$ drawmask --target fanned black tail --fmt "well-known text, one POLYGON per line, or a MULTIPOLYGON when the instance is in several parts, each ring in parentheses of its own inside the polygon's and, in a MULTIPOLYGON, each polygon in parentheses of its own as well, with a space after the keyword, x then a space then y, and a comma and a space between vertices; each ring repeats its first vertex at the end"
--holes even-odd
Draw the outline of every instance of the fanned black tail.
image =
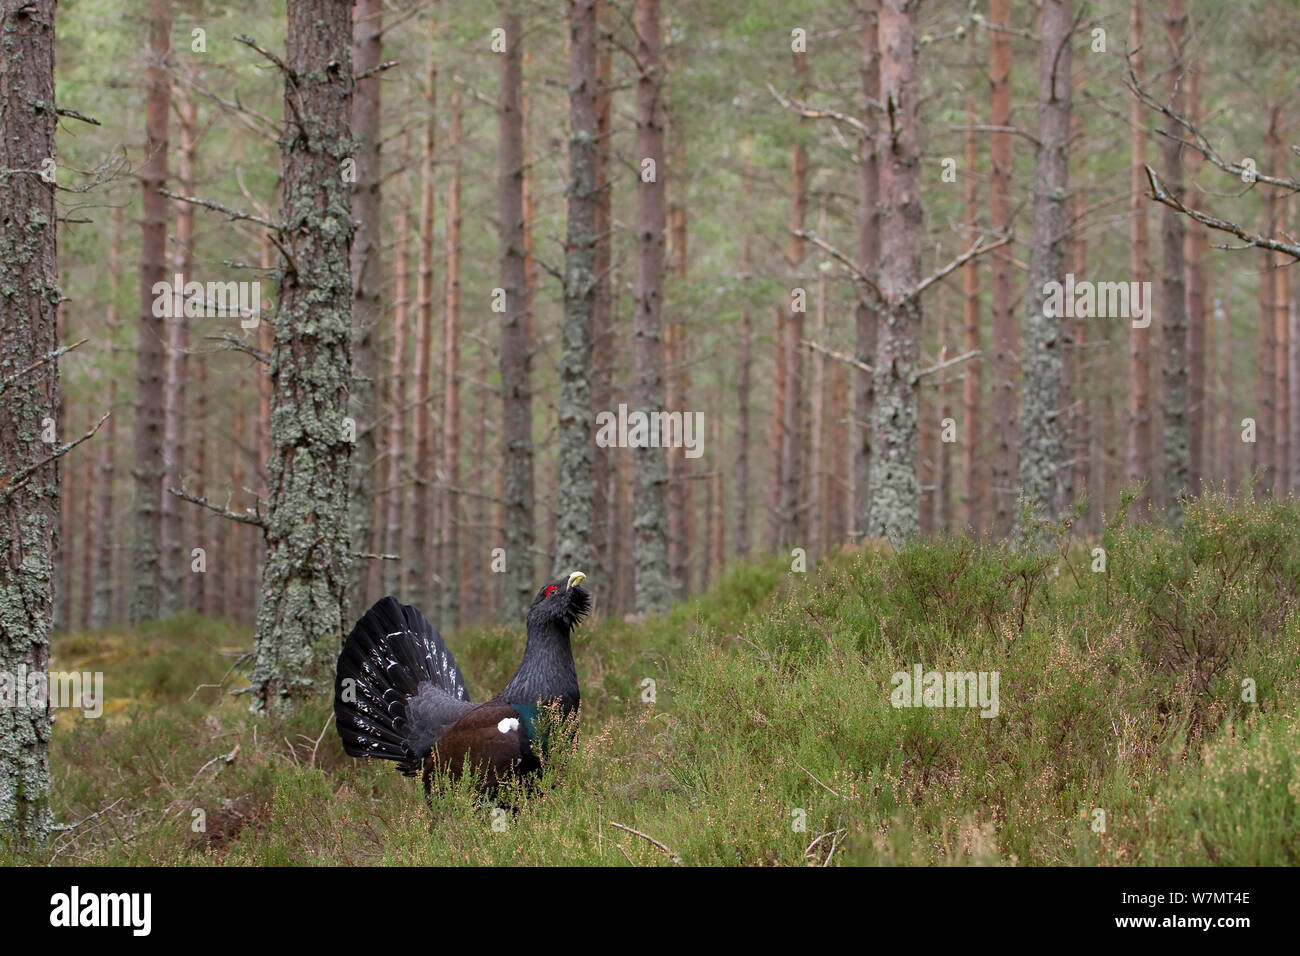
POLYGON ((358 621, 348 638, 338 660, 335 689, 336 724, 346 752, 355 757, 397 760, 403 773, 414 773, 431 744, 429 722, 420 713, 427 708, 417 705, 413 720, 411 698, 442 704, 437 709, 465 710, 469 705, 463 676, 439 634, 417 609, 401 604, 391 596, 381 599, 358 621))

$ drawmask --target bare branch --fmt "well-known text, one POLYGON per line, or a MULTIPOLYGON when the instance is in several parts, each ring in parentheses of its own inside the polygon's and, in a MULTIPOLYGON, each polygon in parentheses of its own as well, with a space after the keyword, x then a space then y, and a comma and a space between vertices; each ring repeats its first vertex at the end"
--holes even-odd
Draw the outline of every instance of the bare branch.
POLYGON ((922 370, 917 373, 918 378, 933 374, 960 363, 980 355, 981 351, 976 349, 940 362, 934 365, 922 370))
POLYGON ((385 61, 372 68, 355 75, 354 80, 359 81, 375 76, 389 69, 394 68, 400 65, 398 61, 385 61))
POLYGON ((668 856, 671 861, 677 865, 681 865, 681 858, 663 843, 650 836, 637 830, 611 820, 612 821, 608 821, 611 826, 637 836, 647 841, 655 846, 668 856))
POLYGON ((236 41, 250 47, 269 61, 285 74, 286 78, 296 87, 296 76, 290 68, 276 55, 263 47, 247 34, 237 34, 232 38, 236 41))
POLYGON ((950 131, 999 132, 1020 136, 1036 146, 1041 147, 1041 141, 1027 131, 1019 127, 982 124, 972 125, 950 125, 950 131))
POLYGON ((1184 115, 1161 103, 1145 91, 1135 73, 1130 58, 1126 55, 1129 78, 1127 85, 1137 98, 1150 109, 1164 116, 1185 130, 1191 136, 1190 140, 1176 136, 1164 130, 1157 129, 1156 133, 1195 150, 1211 163, 1222 170, 1239 177, 1248 176, 1243 182, 1261 182, 1293 192, 1300 192, 1300 181, 1269 175, 1258 170, 1224 160, 1213 147, 1197 125, 1184 115))
POLYGON ((237 220, 251 222, 276 232, 280 231, 278 225, 264 218, 243 212, 214 201, 182 195, 163 188, 158 190, 160 194, 172 199, 206 208, 226 214, 231 221, 237 220))
POLYGON ((1153 169, 1148 164, 1145 168, 1154 200, 1180 212, 1197 222, 1210 228, 1234 235, 1246 243, 1248 247, 1256 247, 1289 255, 1294 259, 1300 260, 1300 245, 1285 242, 1253 233, 1236 224, 1189 207, 1176 197, 1170 194, 1160 183, 1153 169))
POLYGON ((79 120, 88 124, 96 126, 101 126, 100 121, 69 108, 58 107, 56 110, 57 115, 79 120))
POLYGON ((204 336, 209 340, 223 342, 232 350, 241 352, 250 356, 256 360, 269 366, 270 358, 266 353, 247 344, 232 334, 226 333, 221 335, 204 336))
POLYGON ((869 374, 873 371, 872 366, 850 355, 832 349, 819 343, 806 339, 802 339, 801 344, 813 351, 818 352, 849 365, 869 374))
POLYGON ((986 236, 980 236, 972 246, 945 266, 920 282, 910 294, 912 297, 920 295, 923 291, 938 282, 973 258, 991 251, 1011 242, 1013 237, 1009 234, 1001 237, 996 241, 988 245, 984 244, 986 236))
MULTIPOLYGON (((858 119, 829 108, 819 108, 811 107, 801 101, 787 97, 777 91, 771 83, 767 83, 767 88, 781 106, 804 117, 818 119, 830 119, 850 126, 858 131, 860 135, 868 138, 872 136, 872 132, 866 124, 858 119)), ((880 109, 880 104, 874 101, 870 101, 870 105, 880 109)))
POLYGON ((80 437, 73 441, 57 447, 54 452, 37 462, 19 471, 11 478, 0 474, 0 494, 7 498, 30 479, 36 472, 67 454, 74 448, 93 437, 111 414, 111 411, 104 413, 96 424, 80 437))
POLYGON ((77 348, 89 339, 84 338, 76 342, 56 349, 24 368, 12 374, 0 382, 0 395, 4 392, 7 388, 19 379, 49 362, 55 360, 77 348))
POLYGON ((266 522, 256 510, 240 513, 208 501, 206 497, 193 496, 178 488, 169 488, 168 492, 183 500, 205 508, 224 518, 246 524, 266 530, 266 522))
POLYGON ((830 255, 844 266, 850 273, 855 281, 869 289, 874 296, 877 304, 883 304, 884 297, 876 283, 870 277, 863 273, 855 262, 841 251, 813 233, 802 230, 792 230, 793 234, 810 242, 830 255))

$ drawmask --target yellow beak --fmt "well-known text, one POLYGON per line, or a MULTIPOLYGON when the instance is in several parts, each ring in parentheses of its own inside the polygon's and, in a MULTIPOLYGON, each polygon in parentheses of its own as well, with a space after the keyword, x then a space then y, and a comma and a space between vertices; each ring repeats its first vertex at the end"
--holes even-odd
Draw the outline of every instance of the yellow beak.
POLYGON ((584 572, 578 571, 574 571, 569 575, 567 587, 570 589, 579 585, 585 580, 586 576, 584 572))

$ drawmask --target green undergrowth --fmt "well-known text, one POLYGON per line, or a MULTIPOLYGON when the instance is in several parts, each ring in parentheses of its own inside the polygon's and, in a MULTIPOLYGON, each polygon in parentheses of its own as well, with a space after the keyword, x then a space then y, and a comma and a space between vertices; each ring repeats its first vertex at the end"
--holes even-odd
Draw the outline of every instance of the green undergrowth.
MULTIPOLYGON (((646 622, 605 619, 584 624, 574 643, 584 700, 581 725, 571 746, 557 748, 538 786, 481 799, 467 782, 437 781, 430 796, 385 763, 353 761, 342 752, 324 695, 289 720, 253 718, 237 693, 248 632, 196 618, 176 618, 139 632, 76 634, 55 641, 56 667, 105 670, 109 702, 103 720, 60 714, 51 759, 55 814, 65 828, 36 856, 0 855, 3 862, 219 864, 599 864, 616 865, 1073 864, 1295 864, 1300 861, 1300 618, 1300 504, 1208 498, 1188 503, 1181 529, 1113 521, 1096 541, 1064 541, 1049 534, 1018 548, 953 536, 891 548, 881 542, 827 557, 805 575, 776 560, 734 567, 704 594, 646 622), (927 671, 998 673, 997 713, 986 718, 978 707, 895 707, 893 674, 927 671)), ((476 699, 502 686, 522 653, 522 627, 449 635, 476 699)))

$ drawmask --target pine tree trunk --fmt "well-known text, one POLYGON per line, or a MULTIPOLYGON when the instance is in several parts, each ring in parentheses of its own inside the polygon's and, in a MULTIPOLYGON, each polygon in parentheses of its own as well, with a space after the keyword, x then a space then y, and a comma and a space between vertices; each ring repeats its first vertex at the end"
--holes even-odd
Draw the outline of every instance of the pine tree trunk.
POLYGON ((569 6, 569 102, 570 124, 564 283, 564 313, 560 375, 559 439, 556 499, 556 545, 554 569, 556 576, 592 566, 591 538, 593 500, 591 442, 592 411, 590 373, 592 342, 592 302, 595 290, 596 207, 597 79, 597 13, 595 0, 572 0, 569 6))
POLYGON ((1052 281, 1064 285, 1068 226, 1068 148, 1070 127, 1072 0, 1044 0, 1041 17, 1039 62, 1038 133, 1023 360, 1023 408, 1019 446, 1019 492, 1050 520, 1057 520, 1070 496, 1071 469, 1065 465, 1064 388, 1062 353, 1071 343, 1069 320, 1062 315, 1048 316, 1046 285, 1052 281))
MULTIPOLYGON (((223 616, 228 620, 243 623, 246 611, 245 577, 242 571, 242 549, 245 527, 233 521, 225 521, 221 526, 225 537, 221 567, 226 585, 221 591, 224 603, 223 616)), ((244 405, 237 403, 233 406, 229 458, 231 465, 230 481, 232 500, 236 507, 242 506, 245 486, 245 448, 246 414, 244 405)))
POLYGON ((435 592, 429 574, 437 565, 425 557, 429 547, 432 516, 434 471, 432 428, 433 406, 431 359, 433 347, 433 268, 435 191, 434 166, 437 71, 431 47, 426 70, 425 109, 420 167, 420 210, 418 224, 418 248, 416 310, 416 348, 412 411, 412 498, 403 563, 405 570, 405 600, 431 608, 430 599, 435 592))
MULTIPOLYGON (((993 445, 990 503, 993 509, 991 528, 996 536, 1006 536, 1011 530, 1015 516, 1017 495, 1018 455, 1015 439, 1018 432, 1018 412, 1017 391, 1019 372, 1017 358, 1020 347, 1015 311, 1014 266, 1011 248, 1005 247, 993 253, 993 275, 992 296, 994 356, 992 400, 993 420, 991 426, 993 445)), ((990 31, 991 127, 1007 129, 1012 124, 1010 86, 1010 0, 990 0, 990 31)), ((1012 138, 1008 131, 990 133, 992 227, 1000 233, 1009 233, 1013 227, 1014 214, 1011 197, 1011 179, 1013 172, 1012 138)))
POLYGON ((286 66, 285 122, 296 132, 282 141, 282 193, 279 236, 285 254, 277 299, 271 369, 274 402, 266 536, 267 546, 251 682, 259 710, 291 710, 310 689, 313 646, 322 639, 342 642, 351 557, 348 503, 351 436, 347 416, 351 371, 351 191, 343 176, 343 162, 352 156, 351 107, 353 81, 351 5, 324 0, 289 0, 287 7, 286 66))
MULTIPOLYGON (((42 436, 46 419, 57 417, 62 401, 58 361, 41 361, 57 348, 57 277, 55 185, 36 175, 19 174, 55 157, 55 0, 3 0, 0 11, 4 26, 6 64, 0 73, 0 167, 10 172, 0 177, 0 286, 7 291, 0 299, 0 404, 0 483, 4 488, 0 526, 0 596, 0 672, 10 675, 44 675, 48 670, 53 592, 53 562, 58 546, 60 465, 42 436)), ((53 822, 49 804, 49 746, 52 729, 47 707, 0 707, 0 834, 21 849, 45 842, 53 822)))
MULTIPOLYGON (((971 533, 980 531, 988 514, 987 473, 980 455, 982 427, 981 404, 982 356, 976 356, 965 363, 962 391, 964 423, 962 433, 962 464, 964 497, 963 524, 971 533)), ((966 100, 965 165, 964 221, 967 242, 973 241, 976 234, 979 194, 977 175, 978 142, 976 102, 973 79, 966 100)), ((967 353, 981 350, 979 265, 973 257, 962 268, 962 290, 963 350, 967 353)), ((975 31, 971 30, 968 39, 968 72, 975 77, 976 57, 975 31)))
POLYGON ((777 551, 782 544, 783 523, 782 518, 782 454, 785 443, 784 431, 785 423, 784 413, 786 396, 788 367, 785 356, 789 307, 777 305, 774 310, 774 334, 772 344, 772 369, 773 393, 769 417, 770 455, 767 491, 767 505, 769 524, 769 550, 777 551))
MULTIPOLYGON (((404 547, 404 493, 403 480, 407 458, 406 440, 408 409, 406 370, 408 362, 409 304, 409 223, 410 188, 406 170, 410 160, 410 135, 408 130, 399 164, 398 189, 394 227, 393 337, 389 373, 389 414, 384 553, 401 555, 404 547)), ((387 594, 400 594, 404 560, 387 560, 382 562, 382 590, 387 594)))
MULTIPOLYGON (((791 295, 787 300, 787 312, 782 358, 785 368, 785 387, 782 406, 780 453, 779 543, 783 546, 807 543, 800 540, 800 445, 805 431, 800 427, 803 396, 802 342, 806 309, 797 307, 791 295)), ((806 147, 797 138, 791 150, 791 184, 786 261, 788 272, 794 282, 801 271, 805 254, 805 242, 797 233, 804 230, 807 206, 808 160, 806 147)), ((807 54, 795 53, 793 57, 795 76, 794 93, 801 99, 805 98, 807 86, 807 54)), ((807 121, 799 120, 800 128, 807 121)))
MULTIPOLYGON (((1164 404, 1162 506, 1175 522, 1182 520, 1179 498, 1190 486, 1190 466, 1188 406, 1188 376, 1185 260, 1184 256, 1185 230, 1183 214, 1164 205, 1162 211, 1163 270, 1161 275, 1164 404)), ((1171 55, 1169 107, 1180 115, 1184 110, 1184 83, 1183 36, 1186 24, 1186 14, 1182 0, 1168 0, 1165 24, 1171 55)), ((1168 135, 1162 146, 1166 186, 1174 196, 1181 198, 1183 191, 1182 155, 1178 135, 1182 131, 1171 120, 1165 129, 1168 135)))
MULTIPOLYGON (((1279 253, 1274 256, 1272 275, 1274 282, 1273 297, 1274 311, 1275 377, 1274 384, 1275 406, 1275 465, 1274 492, 1279 497, 1285 497, 1292 483, 1289 468, 1291 453, 1290 447, 1291 419, 1295 412, 1290 402, 1289 361, 1290 340, 1289 331, 1291 257, 1279 253)), ((1284 145, 1282 133, 1275 125, 1270 143, 1273 167, 1280 175, 1286 169, 1289 152, 1284 145)), ((1275 200, 1276 221, 1271 235, 1288 235, 1287 205, 1282 197, 1275 200)))
POLYGON ((161 606, 161 539, 164 421, 165 326, 163 316, 154 314, 155 284, 166 282, 167 199, 158 191, 166 186, 170 92, 167 63, 171 28, 169 0, 150 0, 150 62, 147 73, 145 158, 141 170, 143 204, 140 291, 141 310, 137 354, 137 381, 134 476, 135 480, 135 532, 132 555, 132 594, 130 614, 133 624, 158 617, 161 606))
MULTIPOLYGON (((652 159, 656 174, 648 183, 644 174, 637 181, 636 257, 637 267, 634 290, 635 396, 637 410, 649 415, 664 408, 663 348, 661 319, 664 252, 666 158, 664 154, 665 113, 662 92, 661 30, 658 0, 635 0, 635 25, 638 36, 637 129, 637 165, 652 159)), ((666 460, 661 448, 637 448, 635 452, 637 480, 635 510, 635 612, 642 614, 662 612, 667 608, 671 594, 666 542, 666 460)))
MULTIPOLYGON (((591 306, 592 345, 591 376, 591 400, 593 412, 613 410, 615 360, 618 344, 612 317, 611 284, 611 186, 609 178, 611 124, 612 120, 611 57, 608 45, 597 39, 596 79, 597 139, 595 153, 596 208, 595 217, 596 243, 593 266, 595 288, 591 306)), ((614 456, 618 450, 595 446, 593 429, 591 441, 593 492, 592 538, 594 577, 608 588, 607 597, 615 593, 616 567, 621 542, 614 524, 617 501, 613 483, 615 476, 614 456)), ((598 34, 603 29, 609 7, 597 1, 598 34)), ((603 603, 610 611, 617 606, 611 599, 603 603)))
MULTIPOLYGON (((853 373, 853 463, 851 481, 851 535, 856 540, 866 534, 872 489, 871 482, 875 396, 874 376, 855 366, 853 373)), ((865 274, 872 275, 878 266, 880 225, 879 161, 875 134, 861 136, 860 148, 858 208, 858 267, 865 274)), ((878 39, 879 0, 867 0, 861 37, 862 61, 861 80, 867 115, 873 116, 880 94, 878 39)), ((858 363, 874 362, 880 318, 875 307, 867 302, 860 292, 855 314, 855 350, 858 363)))
POLYGON ((1238 473, 1236 462, 1243 452, 1240 431, 1241 427, 1234 403, 1234 337, 1231 322, 1232 272, 1228 271, 1223 295, 1216 301, 1216 311, 1221 313, 1219 338, 1222 343, 1223 355, 1222 373, 1223 385, 1223 431, 1222 440, 1223 478, 1228 494, 1235 494, 1238 487, 1237 477, 1238 473))
POLYGON ((442 597, 441 626, 451 629, 459 624, 460 608, 466 605, 470 576, 460 567, 459 554, 460 493, 460 432, 461 428, 459 368, 461 220, 461 169, 462 107, 460 86, 453 86, 450 104, 451 120, 450 149, 452 159, 446 211, 443 361, 442 470, 444 481, 440 517, 442 597))
MULTIPOLYGON (((1293 495, 1300 495, 1300 312, 1297 308, 1297 297, 1294 290, 1290 290, 1288 296, 1288 383, 1289 387, 1290 425, 1288 444, 1290 455, 1288 471, 1290 482, 1290 490, 1293 495)), ((1291 281, 1289 270, 1282 270, 1287 272, 1287 282, 1291 281)))
POLYGON ((502 434, 504 462, 502 490, 506 580, 502 612, 505 620, 515 622, 525 614, 533 594, 534 494, 534 462, 531 366, 531 340, 529 336, 527 270, 523 187, 524 171, 521 23, 517 13, 504 17, 507 50, 502 58, 499 140, 499 173, 498 206, 500 249, 500 284, 505 294, 505 312, 501 324, 500 368, 503 410, 502 434))
MULTIPOLYGON (((97 462, 97 479, 93 486, 94 505, 91 520, 95 545, 93 554, 91 609, 89 627, 93 629, 103 629, 109 622, 112 614, 114 537, 114 524, 113 517, 115 468, 114 461, 115 417, 111 416, 101 430, 95 451, 97 462)), ((109 406, 116 416, 117 393, 116 383, 109 383, 109 406)))
MULTIPOLYGON (((352 315, 352 349, 353 371, 348 414, 357 422, 357 438, 353 449, 349 510, 353 548, 360 552, 373 552, 375 483, 378 461, 377 385, 380 365, 376 342, 381 314, 382 241, 381 74, 373 73, 356 80, 353 96, 352 128, 355 139, 355 180, 350 201, 356 225, 350 261, 353 292, 352 315)), ((382 59, 383 9, 381 0, 356 0, 352 35, 354 71, 359 76, 378 67, 382 59)), ((357 560, 349 584, 349 610, 354 617, 366 607, 368 560, 357 560)))
MULTIPOLYGON (((1207 373, 1207 362, 1213 362, 1213 353, 1207 347, 1207 334, 1206 305, 1206 275, 1203 257, 1208 242, 1206 228, 1194 223, 1187 223, 1184 244, 1187 283, 1186 292, 1188 383, 1188 428, 1189 488, 1199 494, 1205 481, 1207 447, 1213 447, 1211 437, 1214 421, 1210 408, 1212 395, 1208 394, 1206 383, 1212 379, 1207 373)), ((1188 64, 1188 114, 1194 123, 1199 123, 1202 115, 1200 95, 1201 67, 1188 64)), ((1189 179, 1193 181, 1205 161, 1197 150, 1188 150, 1184 157, 1189 179)))
MULTIPOLYGON (((750 545, 750 523, 749 498, 751 407, 753 347, 753 326, 748 296, 743 296, 741 306, 741 322, 739 348, 739 364, 736 395, 737 407, 735 470, 735 487, 733 491, 734 523, 733 527, 732 552, 740 558, 748 557, 750 545)), ((754 272, 752 231, 749 214, 752 204, 754 176, 753 155, 753 136, 746 137, 744 148, 745 161, 742 199, 742 217, 743 226, 741 271, 745 282, 752 281, 754 272)))
MULTIPOLYGON (((809 524, 808 529, 808 547, 810 556, 819 557, 824 553, 827 530, 827 513, 824 476, 825 384, 825 355, 819 351, 814 351, 811 357, 812 369, 810 391, 810 408, 809 437, 810 441, 808 499, 809 524)), ((824 271, 819 270, 813 340, 819 342, 825 342, 827 285, 824 271)), ((820 200, 818 235, 825 236, 827 231, 826 202, 824 197, 820 200)), ((800 341, 794 345, 801 353, 804 347, 800 341)))
MULTIPOLYGON (((1127 456, 1127 477, 1129 482, 1147 481, 1136 503, 1151 502, 1150 471, 1152 452, 1152 416, 1150 390, 1150 360, 1152 328, 1130 328, 1125 333, 1129 339, 1129 376, 1131 383, 1129 410, 1130 423, 1127 456)), ((1134 97, 1130 107, 1131 158, 1130 169, 1130 256, 1129 281, 1144 282, 1148 274, 1147 253, 1146 173, 1146 123, 1145 106, 1134 97)), ((1142 0, 1131 0, 1128 49, 1132 69, 1141 82, 1143 67, 1143 35, 1142 0)))
MULTIPOLYGON (((160 609, 163 616, 173 615, 183 607, 186 582, 191 572, 186 530, 192 506, 170 493, 170 489, 183 487, 186 472, 185 451, 185 412, 188 389, 188 320, 183 315, 181 294, 177 289, 176 306, 165 324, 167 338, 166 349, 164 433, 164 474, 161 499, 162 517, 161 527, 162 583, 160 609)), ((197 102, 178 83, 175 92, 180 130, 180 144, 177 153, 177 189, 184 196, 197 195, 194 164, 197 138, 197 102)), ((172 260, 174 273, 190 281, 193 265, 194 205, 178 202, 176 206, 176 232, 172 260)))
MULTIPOLYGON (((1109 412, 1109 407, 1099 408, 1092 381, 1097 377, 1090 369, 1104 365, 1109 367, 1112 350, 1104 338, 1098 344, 1105 348, 1095 359, 1089 349, 1090 318, 1076 316, 1073 322, 1073 348, 1062 356, 1068 360, 1067 384, 1070 406, 1068 418, 1069 456, 1073 463, 1072 492, 1076 501, 1085 496, 1090 500, 1079 530, 1097 531, 1096 519, 1100 518, 1105 482, 1105 454, 1098 441, 1095 456, 1093 433, 1104 425, 1100 419, 1109 412)), ((1080 189, 1072 193, 1069 245, 1070 270, 1078 281, 1088 276, 1088 244, 1083 222, 1083 202, 1080 189)), ((1084 142, 1083 116, 1080 110, 1071 110, 1071 143, 1084 142)), ((1104 401, 1109 403, 1113 397, 1108 389, 1104 401)))
POLYGON ((866 531, 870 537, 909 537, 917 534, 919 522, 919 492, 917 478, 917 452, 921 310, 916 288, 920 280, 922 211, 920 195, 920 131, 917 75, 916 0, 881 0, 878 31, 881 102, 887 104, 892 123, 880 125, 876 140, 879 169, 879 204, 882 220, 891 224, 892 238, 881 248, 878 285, 884 302, 873 365, 875 396, 871 482, 872 495, 866 531))
MULTIPOLYGON (((489 503, 487 423, 492 402, 487 383, 487 346, 480 340, 477 348, 476 369, 476 389, 478 396, 473 436, 473 477, 475 493, 473 500, 474 553, 483 555, 491 551, 486 542, 496 542, 500 536, 500 529, 495 526, 488 528, 489 515, 495 516, 496 509, 488 507, 489 503)), ((492 586, 480 584, 474 589, 474 602, 469 613, 469 621, 480 621, 487 618, 487 603, 492 586)))
POLYGON ((95 483, 98 463, 96 457, 89 448, 82 452, 80 469, 82 490, 79 502, 81 511, 79 516, 81 549, 79 557, 81 566, 78 611, 79 628, 87 630, 91 627, 94 571, 94 557, 97 546, 95 535, 97 530, 94 520, 95 498, 95 483))
MULTIPOLYGON (((1276 376, 1275 359, 1276 353, 1274 255, 1266 251, 1262 256, 1258 288, 1259 330, 1257 340, 1256 423, 1256 436, 1252 465, 1256 475, 1255 495, 1260 496, 1271 494, 1275 486, 1276 446, 1276 376)), ((1268 236, 1277 235, 1277 203, 1272 190, 1264 193, 1264 207, 1261 234, 1268 236)), ((1268 139, 1270 143, 1277 137, 1278 106, 1270 99, 1265 107, 1269 122, 1268 139)))

